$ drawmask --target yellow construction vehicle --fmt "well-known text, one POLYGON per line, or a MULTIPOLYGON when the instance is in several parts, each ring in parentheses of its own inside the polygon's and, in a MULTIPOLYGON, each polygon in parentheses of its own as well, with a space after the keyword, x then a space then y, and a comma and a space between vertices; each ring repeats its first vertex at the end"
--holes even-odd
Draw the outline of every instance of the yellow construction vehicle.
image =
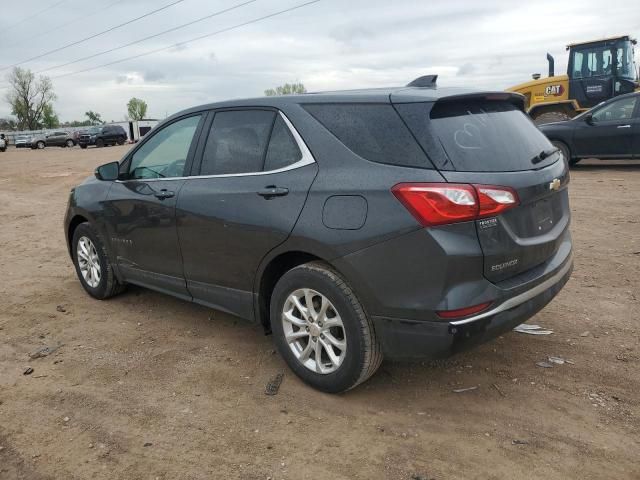
POLYGON ((507 89, 525 95, 528 112, 537 124, 566 120, 602 102, 615 96, 639 90, 640 73, 636 67, 634 47, 637 41, 629 36, 621 36, 568 45, 569 57, 567 74, 555 76, 554 71, 554 59, 548 52, 549 76, 543 79, 539 73, 532 74, 533 80, 507 89))

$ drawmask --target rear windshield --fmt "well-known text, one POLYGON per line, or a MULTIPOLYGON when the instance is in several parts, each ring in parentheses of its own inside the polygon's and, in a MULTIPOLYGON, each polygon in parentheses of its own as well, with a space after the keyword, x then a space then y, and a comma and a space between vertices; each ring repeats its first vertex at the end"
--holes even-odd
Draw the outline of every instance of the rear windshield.
POLYGON ((509 102, 478 100, 469 101, 437 102, 433 104, 398 105, 399 110, 416 136, 438 168, 444 170, 483 172, 514 171, 537 169, 550 165, 561 157, 557 154, 550 155, 542 161, 531 161, 543 151, 548 153, 554 149, 550 142, 534 125, 526 114, 509 102))
POLYGON ((347 147, 356 154, 370 161, 387 164, 412 167, 433 168, 433 166, 411 134, 392 105, 388 104, 308 104, 302 106, 347 147))

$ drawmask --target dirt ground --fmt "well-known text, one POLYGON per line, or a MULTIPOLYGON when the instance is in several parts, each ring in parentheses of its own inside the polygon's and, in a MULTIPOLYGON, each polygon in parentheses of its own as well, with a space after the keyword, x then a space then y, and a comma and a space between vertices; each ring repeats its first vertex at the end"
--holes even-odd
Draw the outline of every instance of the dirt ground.
POLYGON ((533 336, 513 332, 473 351, 440 363, 404 364, 386 362, 369 382, 344 395, 328 395, 312 390, 291 374, 262 330, 227 315, 140 288, 131 288, 124 294, 103 303, 92 299, 81 288, 65 248, 62 224, 69 189, 91 173, 96 165, 122 157, 128 146, 99 149, 56 149, 0 152, 0 479, 408 479, 640 479, 640 162, 607 163, 590 161, 572 171, 571 192, 576 269, 568 285, 551 304, 529 322, 554 330, 551 336, 533 336), (266 381, 279 372, 286 374, 279 393, 272 397, 264 395, 266 381), (549 356, 561 356, 574 362, 545 369, 535 365, 549 356), (30 359, 29 354, 40 347, 64 344, 46 358, 30 359), (467 387, 478 387, 458 394, 452 390, 467 387), (22 375, 28 365, 34 369, 32 375, 22 375))

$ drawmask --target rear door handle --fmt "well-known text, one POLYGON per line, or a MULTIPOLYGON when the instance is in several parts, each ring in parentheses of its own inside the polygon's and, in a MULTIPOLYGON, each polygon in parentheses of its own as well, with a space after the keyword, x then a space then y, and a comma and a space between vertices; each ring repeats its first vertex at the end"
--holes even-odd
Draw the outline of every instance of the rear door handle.
POLYGON ((162 200, 174 197, 175 195, 174 191, 169 191, 165 189, 163 189, 158 192, 154 194, 156 198, 162 200))
POLYGON ((629 124, 627 125, 625 125, 617 126, 618 129, 629 128, 631 128, 631 125, 629 124))
POLYGON ((258 191, 257 194, 267 199, 270 199, 274 197, 282 196, 286 196, 289 192, 287 188, 270 185, 258 191))

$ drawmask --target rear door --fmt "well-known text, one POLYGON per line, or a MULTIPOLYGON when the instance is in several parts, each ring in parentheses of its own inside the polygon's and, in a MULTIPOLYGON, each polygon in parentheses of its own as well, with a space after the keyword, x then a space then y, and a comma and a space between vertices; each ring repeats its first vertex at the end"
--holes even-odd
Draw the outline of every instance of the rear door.
POLYGON ((269 251, 286 240, 292 230, 303 207, 308 191, 317 172, 317 167, 304 143, 288 120, 276 110, 262 109, 218 110, 202 136, 199 152, 200 164, 196 169, 196 176, 188 179, 180 192, 177 206, 178 230, 188 290, 195 300, 249 319, 253 318, 252 292, 256 271, 261 260, 269 251))
POLYGON ((432 104, 400 104, 396 106, 447 182, 481 185, 507 186, 516 191, 520 204, 500 215, 476 221, 476 229, 484 256, 484 276, 492 281, 498 282, 527 271, 551 259, 561 248, 570 249, 570 241, 567 233, 570 216, 567 187, 568 179, 568 166, 559 153, 551 153, 554 148, 517 105, 504 101, 464 97, 449 101, 444 99, 432 104), (543 151, 547 153, 541 161, 538 155, 543 151))
POLYGON ((574 135, 574 147, 576 155, 580 157, 611 158, 631 158, 633 140, 635 131, 634 126, 634 112, 639 96, 628 96, 610 102, 593 110, 591 123, 579 122, 574 135))

